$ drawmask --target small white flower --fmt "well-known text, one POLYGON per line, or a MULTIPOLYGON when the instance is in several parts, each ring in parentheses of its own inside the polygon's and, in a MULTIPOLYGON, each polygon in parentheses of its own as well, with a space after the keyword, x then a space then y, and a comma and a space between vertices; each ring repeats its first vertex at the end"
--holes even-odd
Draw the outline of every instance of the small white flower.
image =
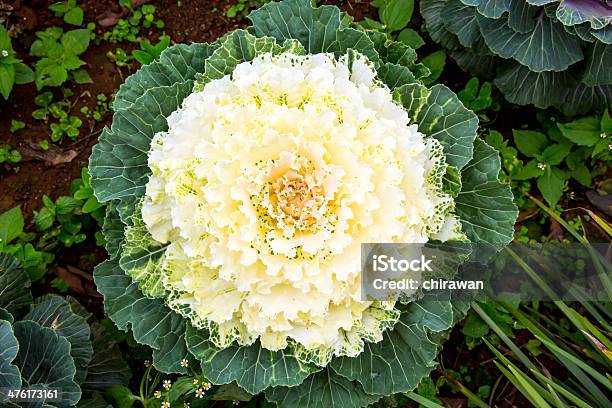
POLYGON ((169 390, 171 388, 171 384, 172 385, 170 380, 164 380, 163 383, 163 387, 167 390, 169 390))
POLYGON ((543 170, 548 166, 544 163, 540 162, 541 163, 538 163, 537 167, 542 170, 543 170))
POLYGON ((157 398, 161 398, 162 394, 161 391, 158 390, 154 392, 154 397, 157 398))
POLYGON ((612 150, 612 144, 609 144, 608 146, 609 150, 612 150))
POLYGON ((204 397, 205 392, 202 388, 198 388, 195 392, 195 397, 200 399, 204 397))
POLYGON ((207 382, 205 383, 204 383, 202 387, 207 391, 211 389, 212 386, 211 383, 207 382))
POLYGON ((166 401, 165 401, 161 404, 161 408, 170 408, 170 403, 166 401))
POLYGON ((603 132, 600 134, 600 138, 605 139, 607 135, 605 134, 607 133, 603 132))
POLYGON ((1 53, 2 57, 7 57, 9 54, 10 53, 6 50, 2 50, 1 53))
POLYGON ((188 402, 184 402, 184 408, 190 408, 190 403, 188 402))
POLYGON ((239 401, 235 400, 234 401, 233 399, 232 404, 235 406, 239 405, 239 401))
POLYGON ((193 384, 196 385, 200 384, 199 383, 199 380, 196 378, 193 379, 193 384))
POLYGON ((149 366, 150 368, 150 360, 144 360, 144 366, 148 368, 149 366))
POLYGON ((183 367, 188 367, 189 363, 187 359, 183 359, 182 361, 181 359, 180 365, 183 367))

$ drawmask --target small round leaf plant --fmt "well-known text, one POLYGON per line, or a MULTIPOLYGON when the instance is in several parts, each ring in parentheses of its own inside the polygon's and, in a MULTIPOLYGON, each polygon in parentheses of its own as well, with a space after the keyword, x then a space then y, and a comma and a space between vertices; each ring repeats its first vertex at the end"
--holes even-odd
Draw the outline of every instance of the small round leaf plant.
POLYGON ((475 75, 494 78, 494 82, 508 101, 521 105, 532 104, 540 108, 554 106, 569 116, 592 111, 603 111, 612 105, 612 13, 612 0, 421 0, 420 7, 428 31, 432 38, 447 48, 460 67, 475 75))
POLYGON ((233 31, 212 44, 175 45, 126 80, 116 96, 112 126, 103 133, 90 158, 91 183, 98 199, 109 204, 104 229, 110 259, 95 268, 95 281, 104 298, 106 312, 119 328, 133 331, 135 340, 152 348, 155 368, 168 373, 185 373, 181 360, 197 361, 207 378, 215 384, 236 383, 251 394, 261 393, 282 407, 364 407, 387 395, 412 390, 433 368, 439 347, 429 336, 449 329, 464 309, 447 300, 369 301, 360 300, 360 244, 370 242, 421 242, 457 240, 485 243, 501 248, 512 239, 512 229, 517 213, 509 187, 498 181, 500 162, 497 152, 475 136, 479 120, 442 84, 427 88, 418 81, 428 70, 416 62, 414 50, 375 31, 363 31, 335 6, 314 7, 307 0, 287 0, 267 4, 250 14, 251 28, 233 31))

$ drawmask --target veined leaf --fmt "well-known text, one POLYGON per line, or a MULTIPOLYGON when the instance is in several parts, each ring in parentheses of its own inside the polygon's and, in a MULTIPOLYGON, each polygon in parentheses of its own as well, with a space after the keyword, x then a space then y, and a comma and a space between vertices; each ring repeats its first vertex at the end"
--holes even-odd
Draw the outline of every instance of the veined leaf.
POLYGON ((379 400, 382 396, 370 395, 365 393, 357 381, 351 381, 342 376, 337 374, 330 368, 326 368, 306 379, 302 384, 292 387, 276 387, 271 389, 266 392, 266 398, 271 401, 276 402, 279 407, 284 408, 316 408, 320 407, 339 408, 358 408, 365 407, 379 400))
POLYGON ((455 94, 443 85, 436 85, 429 89, 416 83, 405 85, 396 89, 394 94, 396 98, 405 108, 414 122, 418 124, 419 131, 440 141, 444 147, 447 163, 461 170, 472 157, 473 142, 475 137, 478 120, 476 115, 464 107, 455 94))
POLYGON ((498 181, 498 176, 500 169, 500 159, 497 151, 479 139, 475 139, 473 160, 462 170, 462 188, 456 199, 456 211, 461 220, 462 229, 471 241, 491 244, 498 250, 512 241, 514 223, 519 212, 513 201, 513 196, 509 186, 498 181))
POLYGON ((48 327, 55 331, 58 335, 69 341, 70 345, 70 354, 74 362, 76 370, 74 380, 78 383, 83 381, 87 373, 87 368, 93 355, 92 345, 90 339, 90 328, 85 318, 74 313, 69 304, 64 298, 52 295, 48 295, 37 299, 37 300, 23 320, 33 321, 44 327, 48 327))
POLYGON ((302 363, 286 351, 272 351, 263 349, 258 342, 249 346, 233 346, 223 349, 218 349, 207 339, 206 332, 188 326, 187 333, 187 342, 190 352, 198 358, 207 377, 216 384, 228 384, 235 380, 240 387, 255 395, 269 387, 282 386, 297 386, 317 368, 302 363))
POLYGON ((74 379, 76 372, 75 364, 70 354, 71 346, 68 340, 51 329, 40 325, 35 322, 26 320, 17 322, 13 325, 15 336, 19 344, 19 350, 14 364, 20 367, 23 380, 22 386, 33 387, 58 388, 62 390, 62 404, 67 406, 74 405, 78 402, 81 396, 81 389, 74 379))
MULTIPOLYGON (((17 355, 19 347, 17 340, 14 335, 11 323, 5 320, 0 319, 0 388, 8 388, 13 389, 21 387, 22 383, 20 372, 18 367, 13 363, 17 355)), ((0 403, 6 401, 7 396, 0 394, 0 403)))

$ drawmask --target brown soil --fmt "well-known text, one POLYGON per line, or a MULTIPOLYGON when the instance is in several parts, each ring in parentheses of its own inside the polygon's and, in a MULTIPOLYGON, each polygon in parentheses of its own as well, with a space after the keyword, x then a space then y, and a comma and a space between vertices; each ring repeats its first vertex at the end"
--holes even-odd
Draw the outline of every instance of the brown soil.
MULTIPOLYGON (((75 92, 70 102, 75 102, 70 114, 79 116, 84 124, 76 141, 64 140, 57 147, 45 152, 37 144, 42 140, 49 139, 49 124, 34 120, 30 114, 38 107, 34 104, 34 96, 50 89, 54 92, 55 100, 61 99, 61 92, 54 88, 37 91, 34 84, 20 85, 14 87, 11 97, 8 101, 0 100, 0 146, 8 144, 22 152, 23 160, 17 165, 0 164, 0 213, 20 204, 26 217, 41 206, 41 196, 45 194, 55 199, 60 195, 69 193, 70 181, 79 176, 82 167, 86 166, 91 149, 103 127, 110 124, 111 114, 106 115, 103 122, 96 123, 85 118, 79 111, 82 106, 94 107, 97 94, 103 93, 107 95, 114 93, 130 71, 124 68, 121 72, 107 57, 107 52, 121 47, 129 51, 138 45, 133 43, 110 44, 103 42, 98 46, 92 44, 81 58, 88 63, 86 67, 93 80, 93 84, 81 85, 66 82, 66 87, 75 92), (26 128, 12 134, 8 131, 12 118, 26 123, 26 128)), ((247 19, 228 19, 223 12, 233 1, 223 0, 159 0, 150 2, 156 6, 156 17, 165 21, 165 29, 141 32, 142 37, 155 38, 163 32, 171 36, 172 40, 177 43, 210 42, 227 32, 247 24, 247 19)), ((19 33, 13 40, 13 45, 20 58, 29 63, 33 62, 27 51, 35 38, 34 33, 55 25, 70 29, 60 18, 54 17, 47 7, 55 1, 35 0, 18 0, 11 3, 15 10, 9 21, 9 27, 19 33)), ((95 21, 107 11, 118 9, 116 0, 86 0, 78 2, 85 12, 85 22, 95 21)), ((323 4, 336 4, 359 20, 372 13, 368 0, 325 0, 323 4)), ((100 34, 104 29, 98 25, 97 30, 100 34)), ((132 71, 139 66, 135 61, 132 71)))

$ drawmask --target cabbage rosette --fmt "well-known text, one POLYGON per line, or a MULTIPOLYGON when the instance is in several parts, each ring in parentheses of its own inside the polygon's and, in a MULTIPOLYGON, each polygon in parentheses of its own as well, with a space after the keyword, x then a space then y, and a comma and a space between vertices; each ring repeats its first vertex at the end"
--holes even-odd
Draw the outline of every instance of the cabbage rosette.
POLYGON ((211 44, 175 45, 126 80, 116 96, 112 127, 104 131, 90 158, 91 183, 98 199, 109 204, 104 229, 110 259, 97 267, 94 276, 108 314, 121 330, 132 329, 136 340, 153 348, 155 367, 164 372, 185 373, 181 359, 198 362, 207 378, 218 385, 234 382, 252 394, 263 392, 281 407, 363 407, 393 393, 411 391, 433 368, 439 347, 429 335, 447 330, 465 311, 464 305, 416 296, 408 301, 365 301, 360 298, 360 244, 370 242, 426 243, 457 240, 484 243, 499 249, 510 241, 517 212, 509 187, 497 181, 500 164, 497 152, 476 137, 478 120, 446 86, 426 88, 418 81, 428 70, 416 61, 415 51, 402 44, 388 41, 382 33, 362 30, 334 6, 313 7, 305 0, 289 0, 267 4, 249 16, 253 26, 246 30, 237 30, 211 44))
POLYGON ((520 105, 532 104, 540 108, 554 106, 569 116, 592 111, 602 111, 612 106, 612 11, 612 1, 608 0, 424 0, 419 4, 429 32, 432 38, 448 49, 461 68, 476 75, 492 78, 507 100, 520 105))

